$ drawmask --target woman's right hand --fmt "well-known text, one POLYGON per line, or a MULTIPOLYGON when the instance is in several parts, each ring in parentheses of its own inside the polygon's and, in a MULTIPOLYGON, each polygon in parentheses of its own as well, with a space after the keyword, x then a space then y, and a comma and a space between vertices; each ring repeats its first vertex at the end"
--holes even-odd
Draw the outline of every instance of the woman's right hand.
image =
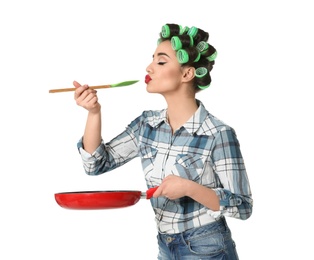
POLYGON ((101 107, 99 103, 98 102, 97 91, 93 89, 90 89, 88 85, 82 85, 80 84, 76 81, 74 81, 73 84, 76 88, 75 92, 74 97, 75 100, 77 105, 82 107, 89 111, 91 113, 97 113, 99 112, 101 107))

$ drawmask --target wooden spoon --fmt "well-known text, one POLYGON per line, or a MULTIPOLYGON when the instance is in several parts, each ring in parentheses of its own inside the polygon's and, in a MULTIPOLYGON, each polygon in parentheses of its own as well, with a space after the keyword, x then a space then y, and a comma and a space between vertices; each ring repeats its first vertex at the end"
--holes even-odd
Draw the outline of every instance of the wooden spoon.
MULTIPOLYGON (((132 80, 130 81, 126 81, 114 84, 107 85, 91 86, 88 88, 95 89, 112 88, 117 87, 128 86, 133 84, 139 81, 140 80, 132 80)), ((49 93, 68 92, 70 91, 74 91, 77 89, 75 88, 63 88, 61 89, 53 89, 49 90, 49 93)))

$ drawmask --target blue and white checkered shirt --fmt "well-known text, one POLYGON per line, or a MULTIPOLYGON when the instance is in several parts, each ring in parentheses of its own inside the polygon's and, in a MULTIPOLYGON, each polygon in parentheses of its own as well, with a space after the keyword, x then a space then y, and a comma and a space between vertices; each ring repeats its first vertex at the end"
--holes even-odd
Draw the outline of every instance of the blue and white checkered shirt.
POLYGON ((242 219, 248 219, 252 213, 253 202, 248 178, 237 138, 234 130, 210 114, 199 100, 198 102, 199 108, 191 118, 179 129, 173 134, 170 126, 167 121, 166 109, 158 111, 145 111, 128 125, 125 131, 107 143, 102 142, 93 154, 87 153, 83 148, 82 138, 77 144, 82 157, 85 172, 90 175, 98 175, 123 165, 136 157, 140 157, 146 181, 148 187, 160 185, 164 177, 171 174, 194 181, 214 190, 220 199, 220 210, 215 212, 205 207, 201 204, 188 197, 183 197, 176 200, 170 200, 164 197, 152 198, 151 202, 155 213, 158 230, 162 233, 179 233, 191 228, 198 227, 214 221, 222 215, 242 219))

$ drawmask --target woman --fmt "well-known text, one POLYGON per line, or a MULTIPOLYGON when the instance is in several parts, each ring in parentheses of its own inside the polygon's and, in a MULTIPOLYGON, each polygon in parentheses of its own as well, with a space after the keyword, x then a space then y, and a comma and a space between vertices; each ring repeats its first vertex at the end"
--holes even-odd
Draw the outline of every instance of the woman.
POLYGON ((213 67, 217 52, 207 41, 209 36, 207 32, 195 27, 188 28, 175 24, 166 24, 162 28, 152 63, 148 65, 145 81, 148 93, 159 93, 164 97, 168 108, 156 111, 145 111, 128 125, 125 131, 106 143, 101 138, 101 106, 98 102, 97 93, 86 85, 81 86, 77 81, 73 83, 76 88, 75 97, 76 103, 89 111, 84 135, 78 144, 86 174, 97 175, 114 169, 137 157, 141 158, 144 174, 148 188, 159 185, 151 201, 155 214, 158 231, 159 259, 225 259, 232 260, 238 258, 234 242, 225 219, 226 216, 246 220, 252 215, 252 198, 248 178, 236 134, 232 128, 210 114, 196 97, 196 93, 209 87, 211 81, 210 72, 213 67))

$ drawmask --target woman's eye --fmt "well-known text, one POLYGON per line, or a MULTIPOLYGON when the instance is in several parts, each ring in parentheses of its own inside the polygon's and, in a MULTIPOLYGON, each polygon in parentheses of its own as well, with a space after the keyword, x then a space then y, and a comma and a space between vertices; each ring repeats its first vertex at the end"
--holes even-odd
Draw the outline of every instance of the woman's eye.
POLYGON ((167 62, 160 62, 156 63, 159 65, 163 65, 167 62))

